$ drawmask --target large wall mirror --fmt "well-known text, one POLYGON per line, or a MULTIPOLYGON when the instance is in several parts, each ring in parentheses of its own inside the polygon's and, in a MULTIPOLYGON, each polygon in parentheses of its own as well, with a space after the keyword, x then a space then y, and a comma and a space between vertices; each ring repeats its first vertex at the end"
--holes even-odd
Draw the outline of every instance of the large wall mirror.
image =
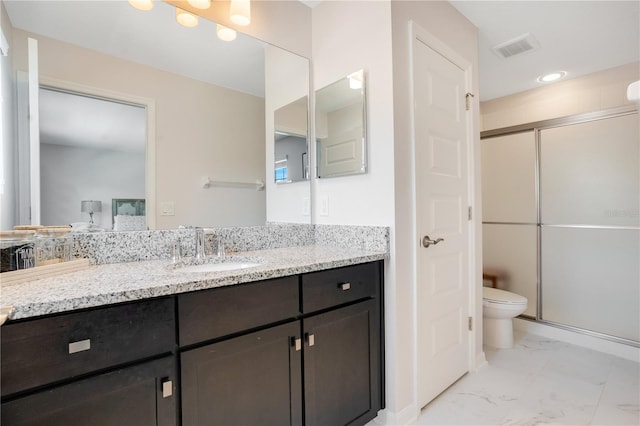
POLYGON ((325 178, 366 173, 367 162, 366 145, 366 80, 364 70, 359 70, 327 86, 316 91, 315 117, 317 146, 317 178, 325 178))
MULTIPOLYGON (((125 1, 34 1, 4 0, 3 4, 13 28, 3 28, 4 32, 12 31, 11 59, 18 76, 28 70, 28 38, 37 39, 37 58, 41 89, 51 92, 40 99, 40 111, 62 112, 55 104, 57 98, 70 94, 95 101, 133 106, 143 118, 144 150, 134 150, 130 140, 134 133, 140 138, 140 124, 130 126, 117 136, 105 135, 115 129, 103 107, 96 109, 101 124, 94 123, 88 128, 86 102, 78 102, 86 116, 69 111, 65 116, 55 115, 53 120, 59 128, 64 124, 100 132, 105 139, 122 139, 118 148, 111 147, 101 154, 95 149, 92 155, 100 160, 92 166, 70 151, 83 142, 101 137, 87 134, 72 144, 40 129, 40 154, 40 181, 63 163, 48 163, 50 158, 80 161, 83 166, 65 167, 64 184, 56 185, 56 193, 41 184, 41 223, 47 225, 90 221, 87 213, 81 210, 81 201, 101 201, 102 209, 93 216, 96 224, 107 230, 114 229, 113 202, 121 199, 146 200, 147 223, 153 229, 170 229, 182 224, 198 226, 250 226, 278 220, 277 209, 292 209, 281 196, 268 217, 266 188, 254 183, 273 181, 272 148, 275 111, 287 104, 309 96, 309 60, 241 33, 232 41, 223 41, 216 36, 216 23, 200 18, 198 27, 186 28, 176 23, 176 8, 158 0, 151 11, 144 12, 134 9, 125 1), (109 182, 86 184, 100 176, 109 182), (134 159, 144 158, 144 166, 129 160, 134 159), (50 153, 52 145, 67 147, 50 153), (65 211, 47 211, 62 206, 65 211), (285 74, 288 85, 280 84, 285 74), (203 179, 216 184, 202 185, 203 179), (290 78, 294 71, 298 79, 290 78)), ((26 110, 24 83, 18 77, 16 105, 26 110)), ((15 199, 29 199, 29 186, 20 178, 15 199)), ((29 124, 18 125, 22 153, 29 124)), ((310 217, 292 217, 284 213, 284 218, 303 223, 310 217)), ((23 160, 19 165, 18 175, 29 176, 23 160)), ((298 130, 290 136, 306 139, 306 130, 298 130)), ((303 192, 309 196, 309 182, 303 192)), ((23 215, 16 224, 26 223, 23 215)), ((27 202, 21 212, 28 214, 27 202)), ((296 193, 295 208, 300 204, 296 193)))

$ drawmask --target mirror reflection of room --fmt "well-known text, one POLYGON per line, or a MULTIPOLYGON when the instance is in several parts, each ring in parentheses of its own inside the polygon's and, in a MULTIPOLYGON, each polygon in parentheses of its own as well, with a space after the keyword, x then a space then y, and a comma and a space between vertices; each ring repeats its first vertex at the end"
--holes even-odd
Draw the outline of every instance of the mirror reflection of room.
POLYGON ((274 113, 274 126, 275 130, 274 140, 275 144, 274 151, 274 182, 279 183, 291 183, 309 179, 308 146, 307 140, 308 126, 308 97, 306 96, 278 109, 274 113))
POLYGON ((317 178, 323 178, 366 173, 366 113, 365 90, 366 82, 364 70, 359 70, 327 86, 316 91, 316 103, 315 107, 317 150, 317 178))
POLYGON ((144 218, 122 217, 115 216, 136 216, 136 211, 124 211, 112 216, 112 199, 145 199, 145 187, 146 111, 140 106, 127 104, 111 99, 98 98, 41 86, 39 95, 40 129, 41 222, 43 226, 73 223, 74 228, 88 230, 118 230, 116 224, 137 223, 128 226, 129 230, 147 229, 144 218))
MULTIPOLYGON (((71 202, 68 194, 54 196, 55 192, 41 188, 42 204, 63 203, 74 216, 52 217, 44 210, 41 220, 34 222, 31 214, 28 150, 26 163, 17 164, 16 177, 4 185, 10 191, 5 198, 14 204, 2 218, 2 230, 20 225, 59 221, 55 224, 90 223, 89 213, 81 211, 81 201, 101 201, 101 211, 93 214, 95 225, 108 230, 114 229, 113 199, 145 200, 146 229, 174 229, 183 224, 210 227, 256 226, 271 222, 309 223, 311 217, 272 208, 268 218, 266 190, 257 190, 255 185, 214 185, 204 188, 201 183, 204 176, 217 183, 252 183, 269 180, 274 175, 272 158, 274 134, 272 118, 274 110, 309 93, 308 59, 239 32, 232 41, 219 37, 219 26, 213 21, 201 18, 196 27, 186 28, 176 22, 176 7, 166 2, 155 2, 151 11, 138 11, 127 2, 63 1, 29 2, 8 0, 3 2, 13 26, 12 58, 19 77, 31 70, 28 57, 31 38, 37 42, 37 74, 41 85, 101 97, 114 98, 145 106, 147 127, 144 165, 137 169, 142 178, 128 186, 128 191, 108 195, 86 193, 71 202), (303 81, 301 85, 293 84, 294 78, 303 81), (133 188, 144 187, 142 194, 133 188)), ((286 200, 309 197, 310 184, 295 185, 295 196, 281 190, 274 203, 279 206, 286 200)), ((17 125, 16 132, 29 141, 29 122, 17 125)), ((111 173, 126 163, 107 162, 102 163, 111 173)), ((85 173, 83 179, 97 179, 104 171, 92 169, 93 175, 85 173)), ((17 115, 28 117, 26 104, 19 104, 17 115)), ((119 178, 111 176, 111 182, 96 184, 98 189, 111 185, 119 178)), ((26 92, 23 80, 17 79, 17 91, 26 92)), ((304 173, 301 153, 295 164, 304 173)), ((306 136, 306 130, 291 136, 306 136)), ((87 163, 77 171, 86 169, 87 163)))

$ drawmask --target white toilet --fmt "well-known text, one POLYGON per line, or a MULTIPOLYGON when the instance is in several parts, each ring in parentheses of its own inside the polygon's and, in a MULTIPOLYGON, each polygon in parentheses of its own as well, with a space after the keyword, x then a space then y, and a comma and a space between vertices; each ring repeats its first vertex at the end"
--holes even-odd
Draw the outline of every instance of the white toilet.
POLYGON ((503 290, 487 287, 483 287, 483 344, 496 348, 504 349, 513 347, 513 328, 512 319, 521 314, 527 309, 527 299, 520 295, 503 290))

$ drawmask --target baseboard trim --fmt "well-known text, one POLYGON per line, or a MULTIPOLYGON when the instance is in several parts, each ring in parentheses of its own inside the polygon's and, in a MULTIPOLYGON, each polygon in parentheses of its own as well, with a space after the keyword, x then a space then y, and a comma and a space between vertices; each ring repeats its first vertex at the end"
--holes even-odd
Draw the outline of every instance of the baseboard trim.
POLYGON ((382 426, 391 426, 412 425, 416 423, 419 415, 419 410, 417 410, 415 404, 411 404, 399 412, 393 412, 387 409, 379 412, 378 417, 368 424, 367 426, 379 425, 382 426))
POLYGON ((476 355, 476 356, 472 370, 470 370, 474 372, 483 367, 487 365, 488 365, 484 351, 476 355))
POLYGON ((599 338, 594 336, 578 333, 568 330, 563 329, 518 318, 514 318, 513 323, 514 329, 525 332, 591 349, 640 363, 640 348, 635 347, 599 338))

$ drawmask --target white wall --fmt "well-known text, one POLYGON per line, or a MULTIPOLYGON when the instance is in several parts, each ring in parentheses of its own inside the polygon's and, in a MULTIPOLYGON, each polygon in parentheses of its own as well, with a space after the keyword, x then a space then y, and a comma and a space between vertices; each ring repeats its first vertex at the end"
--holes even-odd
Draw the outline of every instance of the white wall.
MULTIPOLYGON (((13 106, 14 102, 13 79, 13 70, 12 55, 0 56, 2 71, 0 77, 0 95, 2 99, 0 132, 2 140, 1 152, 0 196, 0 230, 12 229, 16 219, 16 182, 14 176, 14 167, 17 148, 15 141, 13 124, 15 119, 13 106)), ((12 28, 5 10, 4 4, 0 3, 1 20, 0 28, 8 43, 11 50, 13 49, 12 28)))
POLYGON ((393 101, 390 4, 386 1, 365 2, 347 1, 332 1, 320 3, 313 11, 313 70, 315 91, 360 69, 364 69, 367 76, 367 130, 368 170, 367 174, 314 180, 315 199, 327 196, 329 204, 329 216, 321 216, 315 211, 314 224, 378 225, 389 226, 393 223, 394 214, 392 201, 394 188, 393 169, 393 101))
MULTIPOLYGON (((158 229, 176 228, 180 224, 207 226, 260 225, 265 223, 265 192, 245 189, 216 188, 204 189, 200 186, 203 175, 218 180, 234 180, 251 182, 265 178, 264 135, 264 99, 176 75, 36 35, 39 42, 39 68, 41 76, 121 94, 155 100, 156 113, 156 157, 156 202, 172 201, 175 206, 175 216, 157 216, 156 225, 158 229)), ((16 69, 26 69, 26 32, 14 30, 14 65, 16 69)))
POLYGON ((555 83, 531 90, 481 103, 482 131, 522 124, 619 107, 634 105, 626 97, 627 86, 632 82, 640 79, 640 63, 636 62, 584 76, 555 83))

